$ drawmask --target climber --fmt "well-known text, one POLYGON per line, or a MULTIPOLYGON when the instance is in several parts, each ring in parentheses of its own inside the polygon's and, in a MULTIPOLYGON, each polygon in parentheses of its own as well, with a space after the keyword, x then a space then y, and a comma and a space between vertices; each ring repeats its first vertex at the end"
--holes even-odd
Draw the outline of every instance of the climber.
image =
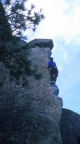
POLYGON ((54 81, 55 83, 58 76, 58 72, 59 72, 57 68, 56 63, 54 62, 52 57, 48 58, 50 59, 48 63, 48 66, 45 66, 49 69, 51 78, 52 84, 54 81))
POLYGON ((55 96, 58 96, 59 92, 59 88, 58 87, 55 83, 54 81, 51 85, 53 92, 54 97, 55 96))

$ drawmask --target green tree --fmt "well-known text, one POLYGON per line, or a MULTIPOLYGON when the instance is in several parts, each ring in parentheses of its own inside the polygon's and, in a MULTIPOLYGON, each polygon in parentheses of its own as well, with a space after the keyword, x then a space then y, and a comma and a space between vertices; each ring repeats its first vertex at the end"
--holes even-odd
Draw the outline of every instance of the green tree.
MULTIPOLYGON (((39 11, 39 13, 35 12, 34 11, 35 6, 32 3, 31 7, 32 8, 28 10, 25 6, 26 2, 26 0, 5 0, 5 2, 3 5, 1 1, 0 2, 0 62, 3 63, 6 69, 6 71, 9 76, 10 80, 11 80, 15 79, 18 83, 19 82, 21 77, 22 83, 24 85, 25 85, 27 81, 27 76, 33 74, 36 76, 38 75, 34 74, 35 72, 35 70, 31 70, 31 63, 28 59, 29 51, 29 46, 27 43, 25 46, 21 46, 21 47, 17 44, 17 40, 22 38, 22 35, 23 31, 30 29, 31 29, 34 31, 36 30, 36 26, 40 23, 43 18, 44 20, 44 15, 42 14, 42 10, 39 11), (26 76, 26 80, 25 78, 26 76), (19 37, 16 37, 17 36, 19 37)), ((3 78, 0 83, 2 84, 2 83, 5 78, 3 78)))

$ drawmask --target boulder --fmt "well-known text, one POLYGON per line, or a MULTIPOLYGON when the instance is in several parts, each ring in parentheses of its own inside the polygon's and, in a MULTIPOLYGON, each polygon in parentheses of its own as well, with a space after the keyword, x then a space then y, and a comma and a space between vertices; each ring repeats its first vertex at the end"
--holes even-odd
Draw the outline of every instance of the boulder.
POLYGON ((79 114, 67 109, 63 108, 62 111, 61 120, 60 124, 60 128, 62 140, 62 144, 79 144, 77 143, 80 138, 80 115, 79 114))

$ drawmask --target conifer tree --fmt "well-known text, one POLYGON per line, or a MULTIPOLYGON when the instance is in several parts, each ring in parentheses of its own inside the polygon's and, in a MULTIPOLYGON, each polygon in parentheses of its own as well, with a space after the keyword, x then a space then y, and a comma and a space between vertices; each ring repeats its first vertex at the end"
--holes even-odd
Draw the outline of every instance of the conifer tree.
MULTIPOLYGON (((18 46, 17 41, 17 37, 15 36, 18 36, 18 38, 22 38, 22 35, 23 31, 30 29, 32 29, 34 32, 36 29, 36 27, 41 21, 44 17, 41 10, 40 11, 39 13, 33 11, 35 6, 33 5, 31 5, 31 9, 28 10, 25 6, 26 2, 26 0, 5 0, 5 2, 3 5, 1 1, 0 2, 0 62, 3 63, 6 69, 7 73, 9 76, 10 80, 11 80, 15 79, 18 83, 19 82, 21 77, 23 86, 26 84, 27 80, 27 76, 28 76, 35 73, 35 70, 31 70, 31 63, 28 59, 28 55, 29 53, 28 48, 29 50, 29 45, 21 46, 23 47, 18 46), (26 76, 26 80, 25 78, 26 76)), ((4 81, 2 80, 0 82, 1 83, 4 81)))

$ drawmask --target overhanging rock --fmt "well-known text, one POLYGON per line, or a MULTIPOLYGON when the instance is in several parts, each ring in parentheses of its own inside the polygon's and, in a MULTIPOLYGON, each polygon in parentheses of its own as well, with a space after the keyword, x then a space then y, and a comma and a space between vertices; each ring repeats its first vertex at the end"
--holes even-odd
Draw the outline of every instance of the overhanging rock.
POLYGON ((49 47, 51 51, 54 46, 52 39, 35 39, 29 42, 28 43, 30 47, 37 47, 35 46, 42 47, 46 47, 44 48, 49 47))

